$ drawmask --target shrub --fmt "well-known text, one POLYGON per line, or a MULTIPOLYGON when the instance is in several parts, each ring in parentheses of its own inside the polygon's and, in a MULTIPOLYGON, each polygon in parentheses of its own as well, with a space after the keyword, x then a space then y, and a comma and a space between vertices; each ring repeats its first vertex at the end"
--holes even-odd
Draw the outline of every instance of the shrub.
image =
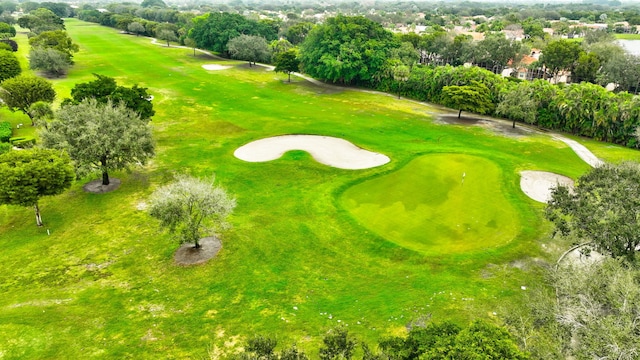
POLYGON ((0 43, 0 50, 13 51, 10 45, 6 43, 0 43))
POLYGON ((6 153, 7 152, 11 150, 11 144, 7 143, 0 143, 0 154, 6 153))
POLYGON ((36 143, 36 139, 32 136, 25 136, 23 137, 14 137, 9 140, 12 145, 19 148, 29 148, 33 147, 36 143))
POLYGON ((8 142, 12 135, 12 128, 10 123, 5 121, 6 122, 0 122, 0 143, 3 143, 8 142))
POLYGON ((10 46, 12 51, 15 52, 18 50, 18 45, 16 41, 9 39, 0 39, 0 43, 4 43, 9 45, 10 46))

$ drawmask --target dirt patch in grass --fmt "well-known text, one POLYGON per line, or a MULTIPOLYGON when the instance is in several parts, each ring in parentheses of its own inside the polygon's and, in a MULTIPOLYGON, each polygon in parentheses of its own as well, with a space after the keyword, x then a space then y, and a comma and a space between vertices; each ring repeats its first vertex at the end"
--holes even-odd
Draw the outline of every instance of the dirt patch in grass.
POLYGON ((97 179, 85 184, 83 187, 83 191, 91 193, 105 193, 113 191, 119 188, 121 184, 121 180, 116 178, 110 178, 110 185, 102 185, 102 179, 97 179))
POLYGON ((194 244, 184 244, 175 252, 174 259, 177 264, 186 266, 200 264, 204 263, 217 255, 222 246, 221 241, 216 237, 207 237, 199 240, 200 247, 195 249, 194 244))

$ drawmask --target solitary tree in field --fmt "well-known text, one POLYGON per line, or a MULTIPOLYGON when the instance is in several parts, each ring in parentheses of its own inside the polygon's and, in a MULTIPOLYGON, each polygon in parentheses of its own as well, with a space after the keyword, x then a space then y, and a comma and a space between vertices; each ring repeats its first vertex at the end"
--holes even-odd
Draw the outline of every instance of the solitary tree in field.
POLYGON ((484 84, 474 81, 472 85, 456 86, 445 86, 442 90, 442 104, 450 108, 459 109, 458 118, 460 118, 462 111, 468 111, 483 114, 490 112, 494 106, 490 99, 490 93, 488 88, 484 84))
POLYGON ((55 98, 56 94, 51 83, 42 78, 30 75, 22 75, 5 80, 0 85, 0 98, 11 111, 19 110, 30 117, 34 126, 34 120, 28 110, 33 103, 40 101, 51 103, 55 98))
POLYGON ((196 56, 196 52, 197 44, 195 40, 189 37, 188 37, 184 39, 184 44, 188 47, 192 48, 193 50, 193 54, 194 58, 196 56))
POLYGON ((105 104, 98 103, 95 99, 86 99, 76 105, 65 105, 56 114, 56 118, 47 124, 46 128, 41 131, 40 136, 45 147, 66 149, 76 164, 76 172, 81 176, 98 171, 102 174, 102 185, 109 185, 109 171, 128 169, 132 166, 145 164, 148 159, 154 155, 154 144, 152 138, 151 130, 146 121, 142 120, 137 113, 129 109, 122 103, 114 105, 109 101, 105 104))
POLYGON ((640 241, 640 163, 624 163, 619 165, 604 165, 593 169, 588 173, 579 178, 573 193, 561 185, 554 189, 546 210, 546 217, 553 222, 556 227, 556 231, 564 235, 575 234, 580 240, 593 242, 597 251, 616 257, 635 258, 640 241))
POLYGON ((174 31, 170 30, 159 30, 157 36, 160 40, 162 40, 166 41, 167 45, 167 47, 170 47, 170 42, 173 41, 177 41, 178 39, 174 31))
POLYGON ((149 212, 151 216, 159 220, 162 226, 166 227, 171 233, 175 234, 180 243, 193 243, 195 248, 200 248, 199 241, 206 232, 213 236, 215 231, 221 230, 227 227, 226 219, 231 213, 236 205, 235 199, 231 198, 222 187, 212 185, 214 180, 202 180, 187 176, 178 176, 176 181, 158 189, 151 196, 149 212))
POLYGON ((258 62, 265 62, 269 60, 271 55, 267 41, 262 36, 241 35, 230 40, 227 45, 230 56, 235 59, 248 61, 250 66, 258 62))
POLYGON ((290 49, 286 51, 276 55, 274 63, 276 72, 283 72, 288 74, 288 82, 291 82, 291 73, 299 71, 300 63, 299 59, 297 57, 297 53, 294 49, 290 49))
POLYGON ((24 206, 33 206, 35 210, 36 223, 39 227, 43 225, 38 204, 39 197, 57 195, 70 187, 74 177, 73 168, 67 155, 57 150, 39 149, 29 149, 31 150, 11 151, 0 155, 0 204, 24 206))

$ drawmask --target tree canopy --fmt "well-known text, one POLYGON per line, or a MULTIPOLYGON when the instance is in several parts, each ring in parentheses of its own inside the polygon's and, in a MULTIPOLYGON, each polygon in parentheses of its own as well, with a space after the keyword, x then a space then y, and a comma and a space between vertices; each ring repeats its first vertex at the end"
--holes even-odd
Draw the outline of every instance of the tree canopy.
POLYGON ((138 114, 121 103, 113 104, 110 100, 105 103, 100 103, 94 98, 82 100, 79 104, 66 104, 55 115, 55 119, 48 123, 46 127, 40 134, 44 147, 66 149, 75 163, 79 177, 98 171, 102 174, 103 185, 109 185, 109 171, 128 169, 132 166, 143 165, 154 155, 154 144, 152 138, 151 130, 146 121, 142 120, 138 114))
POLYGON ((457 85, 445 86, 442 90, 442 102, 445 106, 460 110, 457 117, 460 118, 462 111, 468 111, 481 114, 485 114, 493 110, 494 106, 490 98, 489 89, 481 83, 473 81, 474 83, 470 85, 456 86, 457 85))
POLYGON ((264 22, 259 22, 248 19, 241 15, 228 13, 208 13, 194 18, 193 19, 193 26, 189 31, 188 36, 195 40, 197 47, 223 53, 227 53, 227 43, 232 39, 242 35, 252 35, 264 37, 268 42, 277 39, 277 31, 264 22))
POLYGON ((557 233, 564 235, 572 234, 582 241, 589 241, 593 243, 597 251, 616 257, 635 258, 640 241, 640 182, 640 164, 628 162, 617 165, 604 165, 593 169, 578 179, 575 188, 572 193, 566 186, 558 186, 554 191, 546 209, 546 217, 554 223, 557 233))
POLYGON ((24 74, 3 81, 0 85, 0 98, 11 111, 19 110, 30 117, 34 126, 33 119, 28 111, 29 107, 35 102, 42 101, 51 103, 55 98, 56 94, 51 83, 48 81, 39 77, 24 74))
POLYGON ((561 39, 550 42, 544 49, 539 61, 551 71, 556 76, 560 71, 567 70, 571 70, 572 68, 578 60, 581 53, 583 51, 577 42, 561 39))
POLYGON ((278 54, 276 54, 274 62, 276 72, 282 72, 288 74, 288 81, 291 82, 291 73, 299 71, 300 66, 300 62, 298 58, 297 51, 294 49, 290 49, 286 51, 278 54))
POLYGON ((312 29, 300 47, 300 59, 305 72, 314 77, 324 80, 348 84, 353 83, 368 82, 382 69, 392 49, 399 46, 397 39, 379 24, 360 16, 349 16, 339 15, 328 19, 323 25, 319 25, 312 29))
POLYGON ((60 194, 70 187, 74 179, 74 172, 68 156, 63 152, 57 150, 39 149, 38 148, 18 151, 10 151, 0 155, 0 204, 24 206, 34 206, 37 226, 43 226, 37 201, 44 196, 51 196, 60 194))
POLYGON ((21 73, 21 69, 19 61, 15 54, 13 52, 6 50, 0 50, 0 82, 10 78, 17 76, 21 73))
POLYGON ((235 59, 244 60, 249 62, 249 64, 259 62, 267 62, 270 60, 271 54, 269 47, 264 37, 247 35, 241 35, 230 40, 227 45, 230 56, 235 59))
POLYGON ((177 177, 175 181, 155 191, 151 196, 149 214, 160 221, 161 225, 165 227, 172 233, 176 234, 178 242, 194 244, 194 248, 200 248, 199 241, 207 231, 212 237, 217 232, 227 227, 226 219, 231 213, 236 205, 235 199, 231 198, 222 187, 213 185, 213 180, 202 180, 185 175, 177 177))
POLYGON ((58 77, 65 75, 70 66, 68 58, 64 53, 52 48, 41 48, 37 47, 31 49, 29 55, 29 65, 30 69, 43 71, 47 76, 58 77))
POLYGON ((53 31, 45 31, 36 36, 29 39, 29 44, 34 48, 40 47, 41 48, 51 48, 56 50, 65 55, 70 65, 73 64, 73 53, 79 51, 79 46, 75 44, 65 31, 61 30, 55 30, 53 31))
POLYGON ((123 86, 118 86, 114 78, 94 73, 95 80, 83 83, 77 83, 71 91, 71 99, 65 99, 62 104, 78 104, 85 99, 94 98, 100 103, 106 103, 110 101, 114 104, 122 102, 130 109, 136 112, 143 120, 147 120, 155 114, 151 100, 146 88, 139 87, 136 83, 130 88, 123 86))

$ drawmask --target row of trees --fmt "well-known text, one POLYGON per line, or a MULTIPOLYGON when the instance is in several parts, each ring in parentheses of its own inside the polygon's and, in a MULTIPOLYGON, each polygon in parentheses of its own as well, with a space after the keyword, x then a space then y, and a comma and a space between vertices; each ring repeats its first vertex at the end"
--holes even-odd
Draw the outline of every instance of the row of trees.
MULTIPOLYGON (((393 336, 380 339, 376 350, 365 343, 361 343, 362 360, 372 360, 395 359, 399 360, 422 359, 501 359, 522 360, 529 359, 529 355, 519 349, 515 339, 503 328, 481 320, 476 320, 464 328, 450 322, 437 323, 431 322, 418 327, 413 327, 405 337, 393 336)), ((234 359, 254 359, 293 360, 308 359, 309 357, 294 345, 279 352, 275 351, 277 340, 271 337, 257 336, 248 340, 243 353, 236 355, 234 359)), ((345 359, 346 360, 354 358, 358 342, 343 326, 329 330, 323 338, 318 357, 323 360, 345 359)))

